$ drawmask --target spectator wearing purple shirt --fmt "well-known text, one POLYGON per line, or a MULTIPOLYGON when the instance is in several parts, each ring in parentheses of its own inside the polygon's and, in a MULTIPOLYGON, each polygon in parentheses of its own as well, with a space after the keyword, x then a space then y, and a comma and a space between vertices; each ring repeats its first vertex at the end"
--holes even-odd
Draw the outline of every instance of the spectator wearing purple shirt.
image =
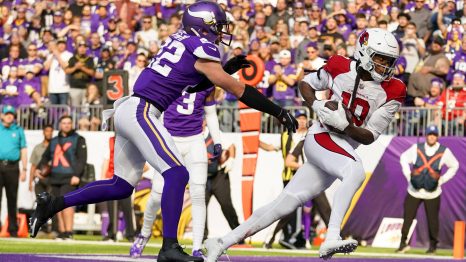
POLYGON ((85 36, 89 36, 92 31, 91 25, 92 23, 92 16, 91 9, 90 5, 87 5, 87 4, 83 6, 81 20, 81 34, 82 32, 85 36))
POLYGON ((114 37, 118 37, 117 24, 117 19, 115 18, 110 18, 108 21, 107 27, 106 31, 103 36, 105 41, 105 42, 112 41, 112 40, 114 37))
POLYGON ((2 83, 2 88, 0 91, 0 95, 2 95, 2 99, 1 104, 6 105, 10 105, 16 107, 20 104, 18 104, 18 99, 19 89, 21 85, 21 81, 18 77, 18 68, 15 66, 11 66, 9 72, 9 74, 7 80, 2 83))
POLYGON ((110 19, 109 15, 108 14, 106 6, 100 5, 99 5, 97 9, 97 13, 93 15, 92 14, 91 28, 91 32, 94 33, 99 33, 99 35, 103 35, 106 31, 108 27, 108 23, 110 19))
POLYGON ((260 45, 259 52, 259 56, 263 61, 265 65, 265 69, 263 77, 261 82, 256 86, 261 92, 262 93, 268 97, 272 97, 272 90, 270 89, 269 78, 273 69, 273 67, 277 64, 272 58, 267 44, 263 43, 260 45))
POLYGON ((437 103, 440 101, 441 95, 444 87, 444 83, 442 79, 438 78, 434 78, 431 80, 431 84, 428 96, 423 98, 416 97, 414 100, 414 104, 419 107, 424 107, 429 108, 438 107, 437 103))
POLYGON ((16 67, 17 68, 20 64, 20 60, 19 56, 20 52, 20 47, 17 45, 12 45, 14 46, 10 46, 9 54, 9 58, 4 58, 0 63, 2 79, 5 80, 7 79, 9 74, 12 67, 16 67))
POLYGON ((66 24, 64 22, 63 12, 58 10, 53 13, 53 22, 51 26, 50 27, 51 31, 55 34, 57 34, 66 27, 66 24))
POLYGON ((279 64, 275 65, 272 70, 271 74, 269 78, 269 84, 273 86, 273 95, 274 101, 278 104, 283 107, 290 106, 294 106, 294 100, 296 96, 295 86, 297 77, 296 74, 296 70, 291 64, 291 52, 287 50, 282 50, 279 54, 279 64))
POLYGON ((15 29, 16 29, 20 28, 18 27, 29 28, 29 23, 26 18, 26 9, 21 7, 19 8, 18 8, 16 17, 12 23, 12 27, 15 29))
POLYGON ((135 42, 131 41, 132 42, 128 42, 124 55, 117 63, 116 66, 117 69, 121 69, 128 70, 132 68, 136 63, 137 55, 137 46, 135 42))
POLYGON ((452 78, 453 72, 457 71, 461 71, 466 72, 466 34, 464 37, 463 35, 462 43, 460 51, 457 52, 453 59, 452 63, 447 79, 449 81, 450 81, 454 78, 452 78))
POLYGON ((100 41, 100 37, 98 33, 92 33, 90 37, 90 41, 89 54, 94 60, 94 64, 97 64, 99 58, 101 53, 102 47, 102 45, 100 41))
POLYGON ((34 103, 35 102, 31 97, 33 93, 41 94, 41 85, 40 81, 35 80, 34 77, 35 77, 34 73, 30 70, 28 70, 18 90, 18 98, 17 96, 18 105, 30 105, 34 103))
POLYGON ((34 75, 34 80, 40 82, 40 80, 39 76, 41 71, 43 67, 43 60, 39 58, 38 53, 37 45, 33 43, 32 43, 28 45, 27 51, 28 53, 28 57, 20 61, 18 75, 20 77, 24 77, 28 71, 32 72, 34 75))

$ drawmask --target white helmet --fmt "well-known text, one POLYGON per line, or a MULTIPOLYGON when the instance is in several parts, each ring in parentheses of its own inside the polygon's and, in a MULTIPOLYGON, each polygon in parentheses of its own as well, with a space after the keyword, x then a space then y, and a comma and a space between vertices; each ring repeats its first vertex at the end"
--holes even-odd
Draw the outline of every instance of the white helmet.
POLYGON ((353 57, 360 62, 360 67, 369 72, 374 80, 378 82, 387 81, 392 77, 395 71, 395 66, 399 56, 399 45, 393 34, 386 30, 378 28, 372 28, 364 31, 360 34, 356 43, 356 49, 353 57), (389 66, 385 66, 374 62, 372 58, 376 55, 382 56, 390 59, 389 66), (385 69, 382 74, 377 73, 375 69, 375 64, 385 69))

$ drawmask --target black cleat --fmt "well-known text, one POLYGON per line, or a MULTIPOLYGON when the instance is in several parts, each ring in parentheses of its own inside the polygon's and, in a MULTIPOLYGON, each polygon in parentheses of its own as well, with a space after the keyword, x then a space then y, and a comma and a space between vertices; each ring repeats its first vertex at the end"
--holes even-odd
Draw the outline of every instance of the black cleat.
POLYGON ((197 257, 191 256, 184 252, 182 247, 177 243, 173 243, 170 248, 166 249, 161 249, 158 255, 157 260, 159 262, 202 262, 205 260, 201 257, 197 257))
POLYGON ((48 192, 43 192, 38 194, 36 198, 36 204, 37 202, 36 208, 31 216, 29 224, 29 228, 30 237, 35 238, 40 229, 43 224, 47 223, 47 221, 53 217, 53 213, 50 207, 52 203, 52 197, 48 192))
POLYGON ((410 251, 410 246, 405 243, 400 243, 400 244, 399 248, 394 252, 398 253, 403 254, 407 252, 409 249, 410 251))
POLYGON ((426 254, 431 255, 435 255, 436 253, 436 248, 434 247, 429 247, 429 248, 426 252, 426 254))

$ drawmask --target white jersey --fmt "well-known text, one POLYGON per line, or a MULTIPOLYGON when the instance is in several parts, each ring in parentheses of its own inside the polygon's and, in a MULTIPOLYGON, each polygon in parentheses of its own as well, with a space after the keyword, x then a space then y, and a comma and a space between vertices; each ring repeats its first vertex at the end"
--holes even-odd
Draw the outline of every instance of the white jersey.
MULTIPOLYGON (((353 106, 350 110, 354 114, 353 121, 356 126, 365 128, 372 132, 375 140, 386 129, 401 105, 406 95, 406 86, 400 79, 392 78, 391 80, 382 82, 370 81, 365 81, 361 80, 357 91, 357 95, 354 101, 353 106)), ((330 89, 329 100, 341 102, 347 106, 352 96, 356 75, 356 62, 348 58, 339 55, 335 55, 330 58, 327 63, 320 72, 320 80, 317 73, 308 74, 303 80, 311 86, 317 91, 330 89)), ((324 125, 318 124, 314 124, 310 129, 310 133, 314 134, 328 131, 324 125)), ((360 144, 345 135, 345 139, 355 148, 360 144)))

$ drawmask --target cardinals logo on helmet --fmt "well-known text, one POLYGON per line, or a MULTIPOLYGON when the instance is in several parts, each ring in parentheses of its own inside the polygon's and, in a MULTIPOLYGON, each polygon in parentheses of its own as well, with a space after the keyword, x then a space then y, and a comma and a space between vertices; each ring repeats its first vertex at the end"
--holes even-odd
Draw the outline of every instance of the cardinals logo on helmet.
POLYGON ((368 43, 369 33, 366 31, 364 31, 359 38, 359 42, 361 46, 363 45, 367 45, 368 43))

